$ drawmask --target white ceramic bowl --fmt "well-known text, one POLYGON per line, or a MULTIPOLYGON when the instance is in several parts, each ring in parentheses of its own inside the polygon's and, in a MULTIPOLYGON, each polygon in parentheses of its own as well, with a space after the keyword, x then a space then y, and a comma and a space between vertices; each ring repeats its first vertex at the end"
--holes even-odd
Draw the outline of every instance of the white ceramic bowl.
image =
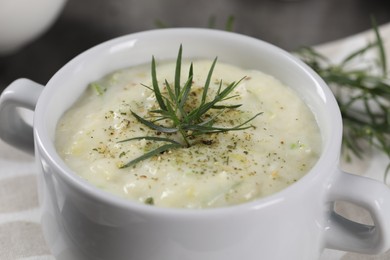
POLYGON ((60 13, 66 1, 67 0, 0 0, 0 54, 9 54, 18 50, 38 37, 48 29, 53 23, 60 13))
POLYGON ((16 80, 3 93, 0 99, 0 121, 8 124, 0 124, 0 137, 5 141, 26 151, 35 152, 39 174, 39 190, 44 233, 51 250, 57 259, 172 260, 235 260, 239 259, 252 260, 258 259, 277 260, 316 260, 324 248, 330 248, 367 253, 378 253, 388 249, 390 245, 390 191, 384 184, 375 181, 345 173, 338 169, 342 132, 341 116, 333 95, 322 79, 308 67, 288 53, 263 41, 233 33, 204 29, 164 29, 133 34, 115 39, 97 46, 83 53, 67 64, 55 74, 45 87, 25 79, 16 80), (198 210, 158 208, 122 199, 98 189, 85 181, 72 172, 56 152, 54 144, 55 128, 60 117, 78 98, 84 91, 88 84, 117 69, 149 62, 153 54, 160 59, 175 59, 180 43, 184 45, 184 58, 215 58, 248 69, 258 69, 274 76, 295 90, 312 110, 321 130, 323 149, 321 156, 310 172, 300 180, 287 188, 271 196, 248 203, 224 208, 198 210), (334 212, 333 203, 340 200, 351 202, 368 210, 373 218, 374 226, 367 226, 345 219, 334 212), (18 113, 19 106, 34 111, 34 127, 30 126, 23 121, 18 113))

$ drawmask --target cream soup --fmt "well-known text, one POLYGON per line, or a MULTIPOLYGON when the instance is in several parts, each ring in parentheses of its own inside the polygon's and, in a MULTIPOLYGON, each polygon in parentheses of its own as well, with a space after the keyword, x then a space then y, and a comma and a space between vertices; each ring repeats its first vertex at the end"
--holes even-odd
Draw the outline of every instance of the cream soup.
MULTIPOLYGON (((129 167, 121 168, 129 161, 140 156, 156 145, 153 141, 144 139, 125 142, 119 142, 132 137, 161 135, 138 121, 130 111, 143 115, 156 107, 156 98, 152 91, 144 86, 151 86, 150 65, 143 65, 115 72, 92 84, 80 99, 64 115, 58 124, 56 132, 56 147, 60 155, 73 171, 97 187, 125 198, 143 203, 164 207, 199 208, 220 207, 242 203, 275 193, 294 183, 309 171, 316 162, 321 152, 321 138, 319 129, 314 117, 310 110, 294 91, 276 79, 259 71, 245 70, 231 65, 218 62, 215 67, 210 87, 210 94, 216 93, 221 79, 225 85, 245 77, 239 84, 225 104, 243 104, 237 108, 224 110, 216 124, 222 127, 240 124, 261 111, 261 115, 249 122, 250 128, 243 130, 203 135, 202 140, 188 148, 172 149, 129 167)), ((193 62, 194 70, 192 94, 194 99, 202 89, 212 61, 200 60, 193 62)), ((175 62, 157 64, 157 77, 161 85, 174 81, 175 62)), ((189 62, 182 61, 182 82, 186 81, 189 62)))

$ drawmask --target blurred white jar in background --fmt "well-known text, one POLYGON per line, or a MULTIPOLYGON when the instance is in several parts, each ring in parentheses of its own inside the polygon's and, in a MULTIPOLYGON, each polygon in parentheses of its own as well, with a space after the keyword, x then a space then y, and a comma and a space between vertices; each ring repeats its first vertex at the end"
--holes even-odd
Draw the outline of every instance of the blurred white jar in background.
POLYGON ((0 55, 9 54, 15 52, 41 35, 52 25, 62 10, 66 0, 0 0, 0 55))

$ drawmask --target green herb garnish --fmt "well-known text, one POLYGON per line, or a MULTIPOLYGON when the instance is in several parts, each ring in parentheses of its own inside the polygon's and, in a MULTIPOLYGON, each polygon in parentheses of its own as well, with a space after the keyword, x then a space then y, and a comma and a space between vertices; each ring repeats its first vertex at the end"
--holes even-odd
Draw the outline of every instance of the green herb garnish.
POLYGON ((91 89, 96 92, 96 94, 100 96, 104 94, 105 91, 106 93, 106 88, 104 87, 100 84, 93 82, 95 83, 91 83, 90 86, 91 89))
MULTIPOLYGON (((385 50, 382 39, 379 32, 376 20, 373 16, 371 19, 373 29, 376 37, 376 41, 368 44, 362 48, 352 52, 339 64, 333 64, 328 59, 312 48, 308 47, 302 48, 296 52, 304 62, 305 62, 311 67, 331 86, 340 107, 344 125, 343 140, 343 148, 345 152, 350 151, 359 158, 362 158, 364 154, 364 147, 361 143, 366 143, 377 148, 384 153, 390 158, 390 89, 390 80, 388 76, 385 50), (377 60, 370 62, 382 71, 380 76, 368 66, 362 69, 351 69, 349 66, 355 62, 359 62, 358 58, 362 56, 369 51, 376 48, 378 52, 377 60), (345 93, 345 90, 354 94, 346 98, 342 93, 345 93), (358 110, 354 108, 360 103, 365 108, 358 110)), ((232 31, 234 20, 234 16, 229 16, 226 22, 225 30, 232 31)), ((208 25, 209 28, 214 28, 216 23, 215 17, 211 15, 208 25)), ((390 170, 390 161, 385 171, 385 180, 390 170)), ((160 27, 169 27, 161 22, 160 27)), ((352 157, 347 153, 347 161, 352 157)))
POLYGON ((146 198, 144 203, 148 205, 154 205, 154 201, 153 197, 148 197, 147 200, 146 198))
MULTIPOLYGON (((376 24, 375 19, 371 19, 376 39, 374 43, 369 43, 362 48, 353 52, 347 56, 338 64, 333 64, 325 57, 311 48, 303 48, 298 52, 299 56, 325 80, 333 90, 339 105, 342 115, 344 128, 343 137, 343 147, 345 152, 352 151, 358 158, 362 158, 365 150, 362 144, 366 143, 377 148, 384 153, 390 158, 390 82, 388 77, 385 51, 381 37, 376 24), (357 68, 356 64, 361 65, 361 57, 369 51, 377 49, 379 55, 371 61, 365 61, 366 64, 375 65, 372 67, 367 66, 357 68)), ((390 162, 386 169, 385 176, 385 180, 390 168, 390 162)), ((350 160, 350 156, 347 152, 347 160, 350 160)))
POLYGON ((228 105, 230 104, 220 103, 236 97, 238 95, 230 95, 244 78, 238 81, 230 83, 225 88, 222 79, 214 96, 210 98, 211 93, 209 89, 213 72, 218 58, 215 58, 210 68, 204 85, 201 89, 200 95, 195 93, 199 98, 194 101, 192 96, 193 76, 193 65, 191 62, 186 82, 181 86, 182 45, 180 46, 177 58, 174 78, 174 82, 170 84, 167 80, 161 89, 157 78, 156 67, 156 63, 154 57, 152 59, 151 68, 152 86, 143 85, 153 92, 155 96, 158 108, 148 111, 147 116, 143 117, 132 111, 132 115, 142 124, 155 131, 156 136, 142 136, 119 141, 124 142, 144 139, 152 142, 161 143, 161 145, 149 151, 137 158, 121 166, 121 168, 132 166, 141 161, 163 153, 173 149, 182 148, 186 148, 201 143, 206 143, 197 137, 205 135, 225 132, 242 130, 254 127, 248 123, 263 113, 258 113, 241 123, 230 127, 219 127, 214 125, 226 110, 233 110, 241 106, 241 104, 228 105), (161 133, 164 133, 166 137, 160 137, 161 133), (217 111, 212 114, 211 110, 217 111))

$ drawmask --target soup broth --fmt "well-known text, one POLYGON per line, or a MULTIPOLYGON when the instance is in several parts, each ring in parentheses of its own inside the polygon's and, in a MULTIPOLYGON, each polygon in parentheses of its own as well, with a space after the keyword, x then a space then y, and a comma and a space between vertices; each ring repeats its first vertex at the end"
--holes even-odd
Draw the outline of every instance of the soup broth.
MULTIPOLYGON (((61 157, 75 173, 97 187, 124 198, 161 207, 199 208, 222 207, 246 202, 278 192, 297 181, 311 169, 321 154, 321 138, 317 123, 311 111, 294 91, 273 77, 259 71, 242 69, 232 65, 218 62, 212 76, 208 96, 214 96, 220 87, 241 80, 228 100, 223 104, 242 104, 235 109, 221 109, 208 115, 212 117, 219 113, 215 125, 222 127, 230 127, 241 124, 255 115, 261 113, 247 124, 248 129, 207 134, 195 137, 194 145, 183 148, 171 149, 128 167, 122 166, 162 144, 151 140, 143 139, 121 142, 126 139, 145 136, 160 136, 178 138, 173 134, 166 134, 151 129, 137 119, 131 112, 147 117, 150 110, 156 109, 156 97, 151 88, 152 84, 149 65, 143 65, 117 71, 91 84, 84 94, 63 116, 58 124, 56 132, 56 147, 61 157)), ((206 60, 193 61, 194 75, 192 79, 193 85, 189 99, 194 103, 199 102, 212 61, 206 60)), ((164 87, 165 81, 174 84, 175 61, 157 64, 157 76, 160 86, 164 87)), ((186 80, 190 62, 182 61, 182 85, 186 80)))

